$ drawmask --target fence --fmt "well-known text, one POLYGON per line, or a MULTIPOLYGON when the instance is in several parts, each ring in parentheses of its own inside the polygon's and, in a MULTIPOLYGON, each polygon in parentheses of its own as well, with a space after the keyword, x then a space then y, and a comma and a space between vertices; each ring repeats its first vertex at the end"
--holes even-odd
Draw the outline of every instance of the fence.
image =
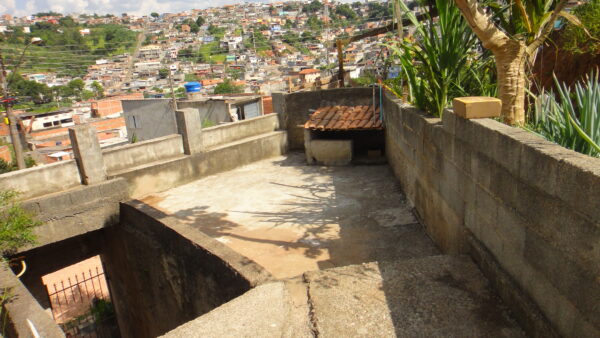
POLYGON ((89 270, 82 272, 52 285, 51 289, 47 288, 52 308, 52 315, 68 337, 118 337, 118 331, 104 272, 99 266, 89 270))

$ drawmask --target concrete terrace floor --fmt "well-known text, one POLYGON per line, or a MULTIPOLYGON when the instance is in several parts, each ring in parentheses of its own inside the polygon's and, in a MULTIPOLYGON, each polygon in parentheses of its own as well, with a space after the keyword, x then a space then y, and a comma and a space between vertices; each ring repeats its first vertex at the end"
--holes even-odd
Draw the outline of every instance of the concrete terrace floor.
POLYGON ((469 257, 441 255, 414 216, 410 206, 390 168, 386 165, 333 167, 307 166, 303 153, 291 153, 285 156, 270 159, 193 182, 162 193, 147 196, 142 201, 190 226, 198 229, 261 265, 279 280, 260 285, 237 298, 169 332, 166 337, 445 337, 522 337, 523 333, 490 289, 489 284, 469 257))
POLYGON ((142 198, 143 202, 198 229, 259 264, 277 278, 288 278, 310 271, 383 260, 387 261, 423 257, 439 254, 438 250, 427 236, 413 214, 410 206, 388 166, 357 166, 335 167, 307 166, 303 153, 291 153, 285 156, 262 161, 234 170, 205 178, 164 192, 142 198))

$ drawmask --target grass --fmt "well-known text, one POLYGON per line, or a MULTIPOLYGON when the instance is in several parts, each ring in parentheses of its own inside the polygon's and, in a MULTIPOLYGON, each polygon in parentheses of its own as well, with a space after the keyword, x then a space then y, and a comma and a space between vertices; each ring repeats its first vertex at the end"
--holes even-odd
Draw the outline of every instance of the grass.
POLYGON ((203 55, 204 59, 208 61, 208 62, 223 63, 225 62, 227 54, 225 53, 218 53, 219 49, 219 42, 213 42, 201 45, 199 52, 203 55))

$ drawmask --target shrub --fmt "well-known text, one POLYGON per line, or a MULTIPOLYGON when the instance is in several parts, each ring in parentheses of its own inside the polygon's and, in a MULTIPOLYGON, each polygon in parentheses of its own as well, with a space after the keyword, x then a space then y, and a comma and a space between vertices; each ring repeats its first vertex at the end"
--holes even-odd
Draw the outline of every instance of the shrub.
POLYGON ((399 4, 406 16, 416 28, 414 37, 389 46, 392 51, 392 56, 400 62, 403 72, 403 78, 407 85, 409 102, 437 116, 441 116, 443 111, 450 103, 454 97, 469 95, 495 95, 495 71, 489 53, 476 53, 477 45, 477 39, 462 16, 460 10, 450 1, 436 0, 435 4, 439 17, 437 23, 431 18, 421 23, 401 0, 399 4))
POLYGON ((4 255, 9 254, 21 247, 27 244, 32 244, 36 241, 33 232, 33 228, 41 224, 41 222, 35 220, 31 214, 23 209, 17 201, 18 193, 11 190, 0 191, 0 250, 4 255))
POLYGON ((533 113, 527 129, 537 133, 549 140, 581 153, 600 158, 600 93, 599 70, 590 72, 585 81, 578 82, 571 91, 567 85, 561 83, 554 77, 555 82, 558 89, 558 96, 551 92, 544 91, 535 98, 533 113))

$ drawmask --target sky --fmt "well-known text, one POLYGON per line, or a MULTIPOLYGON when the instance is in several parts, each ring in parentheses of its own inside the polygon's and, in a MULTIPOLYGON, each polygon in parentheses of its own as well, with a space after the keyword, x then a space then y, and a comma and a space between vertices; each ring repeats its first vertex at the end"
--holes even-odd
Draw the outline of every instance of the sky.
MULTIPOLYGON (((175 13, 193 9, 199 9, 243 2, 245 0, 133 0, 0 0, 0 14, 9 14, 20 17, 50 10, 64 14, 77 13, 89 13, 121 15, 123 13, 139 15, 148 15, 152 12, 165 13, 175 13)), ((247 0, 244 2, 272 2, 268 0, 247 0)))

